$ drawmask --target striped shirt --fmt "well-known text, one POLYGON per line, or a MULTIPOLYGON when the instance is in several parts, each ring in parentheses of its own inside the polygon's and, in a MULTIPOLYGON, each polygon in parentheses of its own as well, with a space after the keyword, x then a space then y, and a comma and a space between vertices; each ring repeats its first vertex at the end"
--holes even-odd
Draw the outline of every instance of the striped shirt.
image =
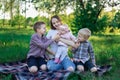
POLYGON ((36 33, 32 35, 30 43, 30 47, 29 51, 27 55, 27 59, 28 58, 31 56, 38 57, 47 58, 48 60, 48 55, 46 53, 46 48, 54 41, 52 39, 48 39, 44 36, 40 37, 39 34, 36 33))

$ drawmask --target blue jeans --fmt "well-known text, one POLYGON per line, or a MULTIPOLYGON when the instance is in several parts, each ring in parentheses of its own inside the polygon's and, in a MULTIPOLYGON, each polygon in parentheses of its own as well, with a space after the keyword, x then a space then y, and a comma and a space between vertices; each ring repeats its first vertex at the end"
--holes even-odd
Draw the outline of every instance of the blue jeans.
POLYGON ((75 66, 73 62, 67 57, 65 57, 62 62, 58 64, 54 62, 54 58, 53 60, 49 60, 47 63, 48 70, 54 71, 58 70, 63 69, 67 70, 69 67, 73 67, 74 71, 75 70, 75 66))

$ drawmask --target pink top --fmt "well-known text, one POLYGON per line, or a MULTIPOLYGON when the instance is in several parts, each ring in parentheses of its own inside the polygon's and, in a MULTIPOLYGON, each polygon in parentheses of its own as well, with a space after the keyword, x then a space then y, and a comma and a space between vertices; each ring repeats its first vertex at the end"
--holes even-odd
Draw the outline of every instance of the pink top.
MULTIPOLYGON (((75 41, 76 39, 76 37, 70 32, 68 32, 66 33, 62 35, 61 34, 61 38, 63 38, 69 40, 75 41)), ((63 44, 60 40, 58 43, 58 45, 62 45, 68 47, 64 42, 63 44)))

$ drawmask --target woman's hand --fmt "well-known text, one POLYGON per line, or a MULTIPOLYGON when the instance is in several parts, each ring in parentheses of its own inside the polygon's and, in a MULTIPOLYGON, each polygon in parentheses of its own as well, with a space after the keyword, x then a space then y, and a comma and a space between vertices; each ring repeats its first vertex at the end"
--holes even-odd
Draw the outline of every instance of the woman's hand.
POLYGON ((60 35, 56 34, 58 35, 55 35, 53 39, 54 41, 58 41, 60 39, 60 35))
POLYGON ((55 53, 49 48, 45 49, 47 50, 47 52, 53 55, 55 55, 55 53))

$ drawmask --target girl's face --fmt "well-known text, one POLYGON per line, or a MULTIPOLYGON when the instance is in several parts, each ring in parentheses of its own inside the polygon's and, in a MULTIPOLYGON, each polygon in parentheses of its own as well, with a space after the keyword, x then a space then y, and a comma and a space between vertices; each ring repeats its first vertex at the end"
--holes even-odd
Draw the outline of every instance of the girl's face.
POLYGON ((56 18, 52 18, 52 23, 54 27, 58 30, 58 29, 61 24, 61 22, 56 18))
POLYGON ((44 35, 46 32, 46 25, 44 24, 42 24, 38 30, 39 34, 44 35))
POLYGON ((59 27, 59 31, 61 34, 65 34, 65 33, 69 32, 68 27, 63 25, 62 25, 60 26, 59 27))
POLYGON ((62 35, 66 33, 66 30, 63 28, 59 28, 59 33, 62 34, 62 35))

